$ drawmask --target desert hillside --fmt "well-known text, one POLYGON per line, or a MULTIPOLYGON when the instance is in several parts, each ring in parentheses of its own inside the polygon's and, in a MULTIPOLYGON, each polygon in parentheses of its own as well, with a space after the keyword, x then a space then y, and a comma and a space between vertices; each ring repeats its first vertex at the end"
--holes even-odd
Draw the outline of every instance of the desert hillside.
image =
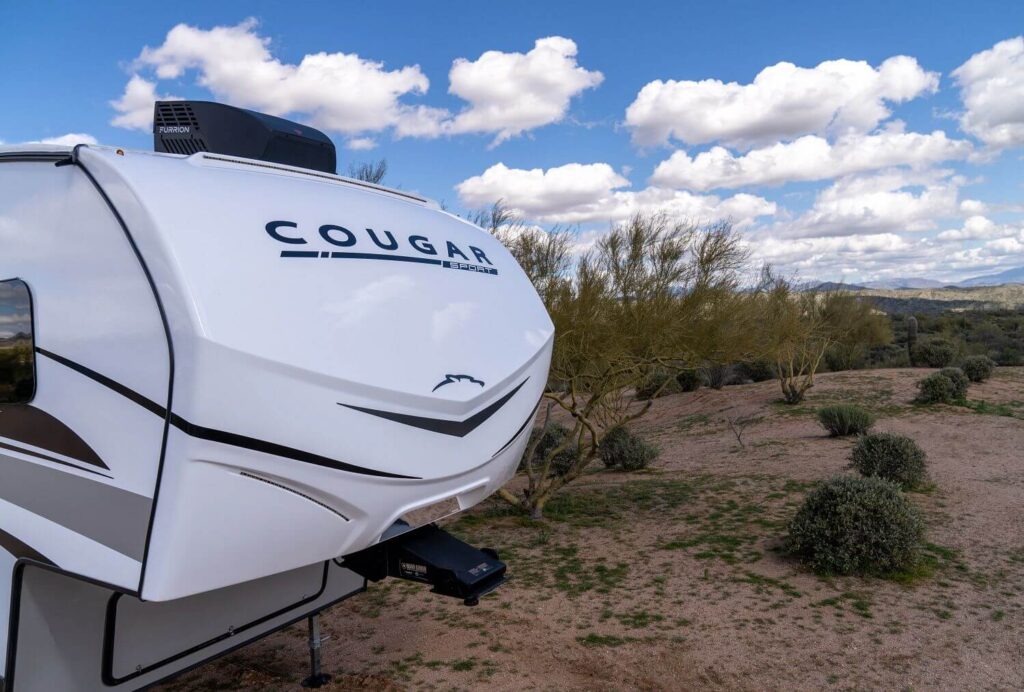
POLYGON ((946 311, 1012 309, 1024 308, 1024 284, 1006 284, 998 286, 963 288, 885 289, 859 289, 854 293, 872 297, 880 308, 890 313, 940 313, 946 311))

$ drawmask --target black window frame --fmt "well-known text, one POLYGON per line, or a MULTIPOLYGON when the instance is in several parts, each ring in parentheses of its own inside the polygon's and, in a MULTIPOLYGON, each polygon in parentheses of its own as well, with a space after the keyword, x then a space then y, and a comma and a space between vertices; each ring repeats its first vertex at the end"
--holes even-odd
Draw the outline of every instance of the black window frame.
POLYGON ((0 285, 19 283, 24 289, 28 299, 29 329, 29 334, 31 365, 31 392, 27 398, 16 398, 10 401, 4 400, 0 395, 0 406, 17 406, 30 404, 35 398, 38 387, 37 355, 35 339, 34 308, 34 298, 31 287, 28 282, 19 277, 0 280, 0 285))

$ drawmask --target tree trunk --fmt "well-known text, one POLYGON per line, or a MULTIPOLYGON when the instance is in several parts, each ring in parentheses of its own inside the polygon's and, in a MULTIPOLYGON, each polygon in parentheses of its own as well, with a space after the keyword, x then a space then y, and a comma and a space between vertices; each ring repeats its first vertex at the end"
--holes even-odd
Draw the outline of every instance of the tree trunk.
POLYGON ((805 389, 800 386, 795 378, 783 378, 781 381, 781 386, 783 393, 785 402, 789 404, 796 404, 801 402, 804 397, 805 389))
POLYGON ((544 520, 543 511, 545 506, 550 496, 553 491, 549 490, 530 497, 526 499, 529 506, 529 510, 530 518, 534 520, 544 520))

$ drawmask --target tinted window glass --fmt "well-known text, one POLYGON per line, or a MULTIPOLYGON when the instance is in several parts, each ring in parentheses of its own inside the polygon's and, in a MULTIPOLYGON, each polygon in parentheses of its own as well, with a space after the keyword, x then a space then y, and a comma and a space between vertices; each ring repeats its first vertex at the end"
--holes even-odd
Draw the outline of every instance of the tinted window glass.
POLYGON ((35 376, 32 322, 32 309, 30 292, 26 284, 20 280, 0 281, 0 404, 25 403, 32 399, 35 389, 35 376))

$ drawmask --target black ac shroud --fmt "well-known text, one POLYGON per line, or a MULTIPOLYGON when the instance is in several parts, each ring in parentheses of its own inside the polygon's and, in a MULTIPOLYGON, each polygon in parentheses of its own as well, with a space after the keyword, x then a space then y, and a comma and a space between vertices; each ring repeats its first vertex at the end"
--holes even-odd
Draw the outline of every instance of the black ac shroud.
POLYGON ((189 155, 199 152, 218 153, 299 167, 334 174, 337 168, 336 148, 328 137, 316 129, 277 117, 213 102, 201 101, 157 101, 154 106, 154 150, 158 152, 189 155))

